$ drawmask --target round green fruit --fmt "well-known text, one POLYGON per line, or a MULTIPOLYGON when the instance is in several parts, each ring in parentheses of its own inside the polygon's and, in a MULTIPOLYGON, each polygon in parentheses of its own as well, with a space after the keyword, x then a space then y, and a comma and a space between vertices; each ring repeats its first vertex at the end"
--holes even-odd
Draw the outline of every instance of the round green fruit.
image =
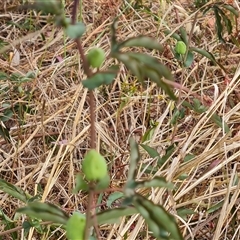
POLYGON ((77 240, 84 239, 84 233, 86 225, 86 219, 85 215, 84 215, 79 212, 74 212, 73 214, 68 220, 66 224, 66 234, 68 239, 71 240, 77 240))
POLYGON ((179 54, 184 55, 185 54, 187 49, 186 44, 182 41, 178 41, 175 47, 175 51, 179 54))
POLYGON ((90 65, 95 68, 100 68, 103 63, 105 60, 105 53, 103 49, 99 48, 92 48, 88 53, 87 55, 87 59, 90 65))
POLYGON ((107 168, 107 164, 105 158, 101 155, 95 150, 93 149, 91 149, 85 156, 82 163, 82 168, 84 175, 85 173, 85 178, 89 181, 98 181, 102 179, 106 176, 108 172, 107 168))

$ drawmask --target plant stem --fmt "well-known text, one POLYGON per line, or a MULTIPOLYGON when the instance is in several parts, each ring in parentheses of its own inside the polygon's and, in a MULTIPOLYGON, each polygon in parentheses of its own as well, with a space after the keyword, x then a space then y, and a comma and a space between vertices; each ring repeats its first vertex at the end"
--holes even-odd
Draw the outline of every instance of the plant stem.
MULTIPOLYGON (((89 95, 90 115, 90 125, 91 123, 90 130, 90 145, 92 149, 96 149, 96 139, 95 118, 95 111, 96 109, 94 96, 93 91, 89 91, 89 95)), ((95 193, 93 189, 92 191, 92 184, 95 184, 93 183, 89 183, 90 190, 88 196, 88 203, 86 211, 86 223, 84 235, 84 239, 87 240, 89 239, 91 223, 91 207, 95 205, 93 202, 94 200, 94 195, 95 193)), ((84 72, 87 76, 88 78, 92 76, 92 72, 90 68, 87 60, 85 56, 83 48, 80 39, 75 39, 78 51, 82 60, 83 68, 84 72)), ((74 0, 73 6, 72 17, 72 24, 76 23, 78 4, 79 6, 79 0, 74 0)))

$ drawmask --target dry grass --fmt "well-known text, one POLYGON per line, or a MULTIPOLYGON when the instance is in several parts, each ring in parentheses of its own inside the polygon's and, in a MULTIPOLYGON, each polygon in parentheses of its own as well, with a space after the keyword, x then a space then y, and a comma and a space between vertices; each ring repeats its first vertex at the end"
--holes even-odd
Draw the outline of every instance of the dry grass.
MULTIPOLYGON (((107 159, 111 168, 111 191, 115 191, 125 183, 129 156, 128 138, 133 135, 139 143, 150 126, 150 121, 158 123, 147 145, 157 149, 162 156, 168 147, 175 143, 175 150, 164 166, 152 174, 146 174, 143 167, 138 174, 139 179, 150 178, 154 175, 163 176, 174 183, 177 188, 176 192, 170 193, 161 188, 142 192, 155 202, 162 204, 177 218, 185 239, 240 239, 239 222, 239 194, 240 184, 237 180, 239 175, 239 124, 240 120, 239 109, 239 50, 234 44, 222 45, 217 41, 214 29, 210 25, 207 18, 200 15, 196 23, 200 28, 200 34, 194 33, 191 44, 211 51, 227 70, 227 74, 211 64, 207 59, 199 56, 195 60, 194 65, 188 69, 182 69, 174 59, 169 47, 174 42, 164 35, 163 31, 167 28, 176 30, 192 22, 194 14, 190 14, 191 6, 186 2, 174 1, 170 4, 165 1, 144 1, 145 6, 150 6, 151 12, 133 9, 127 1, 107 1, 83 2, 83 19, 89 28, 83 39, 83 45, 86 51, 92 46, 100 46, 109 53, 109 26, 116 15, 120 16, 118 32, 120 39, 143 34, 157 38, 165 47, 164 53, 160 55, 153 51, 148 53, 158 58, 172 69, 177 82, 181 81, 190 91, 181 93, 181 100, 190 99, 197 93, 203 104, 210 106, 208 113, 216 113, 226 121, 231 129, 231 134, 225 134, 223 130, 209 120, 210 115, 188 111, 184 119, 180 120, 175 127, 170 124, 173 112, 174 103, 159 89, 150 82, 144 88, 122 67, 114 83, 108 87, 102 87, 95 92, 97 108, 97 147, 107 159), (185 219, 176 215, 179 208, 195 210, 185 219), (206 210, 223 200, 222 207, 210 213, 206 210), (184 158, 191 153, 194 157, 191 161, 183 162, 184 158), (178 180, 183 173, 189 177, 184 180, 178 180)), ((69 213, 77 209, 85 212, 88 197, 82 193, 73 196, 72 191, 75 184, 75 174, 80 171, 81 160, 89 147, 89 129, 90 123, 87 91, 79 83, 85 78, 78 53, 73 42, 63 37, 63 30, 54 27, 48 22, 46 17, 38 15, 33 12, 19 12, 14 8, 19 1, 9 1, 0 12, 1 41, 14 45, 21 55, 20 64, 12 67, 8 58, 12 47, 0 56, 0 71, 8 74, 19 73, 24 76, 28 71, 38 72, 34 79, 21 85, 24 93, 18 93, 10 79, 1 80, 1 89, 9 89, 1 94, 1 105, 8 102, 13 106, 29 106, 30 111, 22 116, 23 122, 19 123, 17 117, 20 113, 16 112, 11 119, 4 123, 10 129, 11 139, 10 144, 0 137, 1 146, 0 177, 25 190, 33 196, 38 194, 41 200, 51 202, 60 206, 69 213)), ((146 231, 146 226, 142 218, 135 215, 111 226, 107 225, 101 226, 102 239, 152 239, 146 231)), ((16 210, 23 204, 1 192, 0 208, 8 217, 13 218, 16 210)), ((31 231, 27 239, 56 239, 65 239, 61 229, 44 235, 31 231)), ((143 165, 157 166, 156 159, 152 159, 141 148, 143 165)), ((104 194, 101 200, 101 208, 106 209, 105 204, 108 194, 104 194)), ((17 221, 19 226, 25 220, 22 215, 17 221)), ((112 63, 112 59, 108 59, 103 68, 112 63)), ((66 11, 70 14, 69 3, 66 11)))

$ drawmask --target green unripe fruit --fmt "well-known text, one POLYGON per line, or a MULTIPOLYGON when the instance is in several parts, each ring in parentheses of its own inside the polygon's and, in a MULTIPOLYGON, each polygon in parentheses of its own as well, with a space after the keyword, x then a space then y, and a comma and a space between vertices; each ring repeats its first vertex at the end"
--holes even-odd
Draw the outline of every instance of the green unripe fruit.
POLYGON ((179 54, 184 55, 185 54, 187 49, 186 44, 182 41, 178 41, 175 47, 175 51, 179 54))
POLYGON ((74 212, 73 214, 68 220, 66 224, 66 234, 68 239, 71 240, 83 240, 84 238, 84 233, 86 225, 86 219, 85 215, 84 215, 79 212, 74 212))
POLYGON ((85 178, 89 181, 97 181, 103 179, 107 174, 108 173, 107 168, 107 164, 105 158, 96 151, 97 150, 91 149, 85 156, 82 163, 82 168, 84 175, 85 173, 85 178))
POLYGON ((103 49, 99 48, 92 48, 88 53, 87 55, 87 59, 90 65, 95 68, 100 68, 103 63, 105 60, 105 53, 103 49))

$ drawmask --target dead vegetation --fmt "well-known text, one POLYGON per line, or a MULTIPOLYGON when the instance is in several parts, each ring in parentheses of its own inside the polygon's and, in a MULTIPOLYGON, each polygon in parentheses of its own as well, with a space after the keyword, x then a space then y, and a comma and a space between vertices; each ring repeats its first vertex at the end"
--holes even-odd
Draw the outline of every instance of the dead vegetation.
MULTIPOLYGON (((177 191, 170 193, 163 189, 155 189, 143 193, 156 203, 163 204, 177 219, 185 239, 240 239, 239 222, 239 146, 239 121, 239 98, 239 46, 230 42, 224 44, 218 43, 211 16, 207 17, 199 14, 190 44, 209 50, 228 71, 224 72, 207 59, 197 55, 192 66, 188 68, 181 68, 175 59, 170 49, 174 42, 163 34, 165 29, 176 31, 182 26, 190 30, 194 16, 193 7, 188 2, 144 1, 148 9, 135 9, 126 1, 108 1, 83 2, 82 18, 88 29, 83 38, 83 45, 86 51, 93 46, 100 46, 109 54, 109 27, 114 17, 119 14, 118 34, 120 39, 143 34, 157 38, 165 47, 164 53, 160 54, 153 51, 148 53, 158 58, 171 69, 177 82, 182 82, 189 92, 181 91, 181 99, 177 104, 181 105, 183 100, 192 98, 197 95, 203 104, 209 107, 207 114, 198 114, 190 109, 176 125, 171 125, 175 104, 167 97, 163 91, 150 82, 142 86, 122 67, 113 85, 99 88, 95 93, 97 108, 97 147, 108 160, 111 171, 111 188, 103 196, 100 203, 101 209, 106 209, 105 205, 109 192, 118 190, 125 182, 129 156, 128 140, 132 134, 140 143, 148 130, 154 125, 148 145, 158 150, 161 156, 165 155, 168 147, 174 146, 174 151, 162 167, 157 167, 156 159, 149 158, 148 154, 141 148, 143 169, 138 174, 139 179, 150 178, 154 175, 164 176, 176 185, 177 191), (209 119, 215 113, 222 117, 232 131, 227 134, 209 119), (178 210, 193 210, 185 218, 178 216, 178 210), (151 173, 144 172, 148 166, 155 166, 155 171, 151 173), (190 161, 184 161, 187 155, 193 157, 190 161), (188 177, 183 180, 178 178, 184 174, 188 177)), ((40 199, 61 206, 68 214, 77 209, 84 212, 86 208, 87 199, 83 192, 73 196, 72 191, 75 184, 75 174, 81 170, 80 163, 85 153, 89 148, 89 111, 87 90, 80 83, 85 78, 75 44, 63 36, 63 31, 49 23, 49 18, 32 11, 18 11, 19 1, 9 1, 0 10, 0 44, 6 51, 1 50, 0 63, 0 73, 9 77, 0 79, 1 113, 3 116, 7 104, 13 111, 13 115, 2 124, 10 131, 10 142, 0 137, 0 177, 21 188, 33 196, 38 195, 40 199), (34 77, 27 81, 13 79, 16 73, 23 77, 30 72, 36 73, 34 77), (12 63, 11 53, 20 55, 19 62, 12 63)), ((113 225, 105 225, 100 227, 102 239, 153 239, 147 234, 145 222, 141 217, 135 215, 113 225)), ((1 192, 0 211, 13 219, 16 210, 22 203, 1 192)), ((27 239, 65 239, 62 230, 41 234, 31 230, 27 239)), ((70 16, 71 5, 69 0, 66 4, 67 12, 70 16)), ((23 215, 16 221, 19 227, 24 220, 23 215)), ((112 63, 112 59, 107 59, 103 68, 112 63)), ((239 9, 239 2, 233 1, 234 6, 239 9)), ((236 28, 233 34, 238 34, 236 28)), ((9 234, 2 239, 8 239, 9 234)))

